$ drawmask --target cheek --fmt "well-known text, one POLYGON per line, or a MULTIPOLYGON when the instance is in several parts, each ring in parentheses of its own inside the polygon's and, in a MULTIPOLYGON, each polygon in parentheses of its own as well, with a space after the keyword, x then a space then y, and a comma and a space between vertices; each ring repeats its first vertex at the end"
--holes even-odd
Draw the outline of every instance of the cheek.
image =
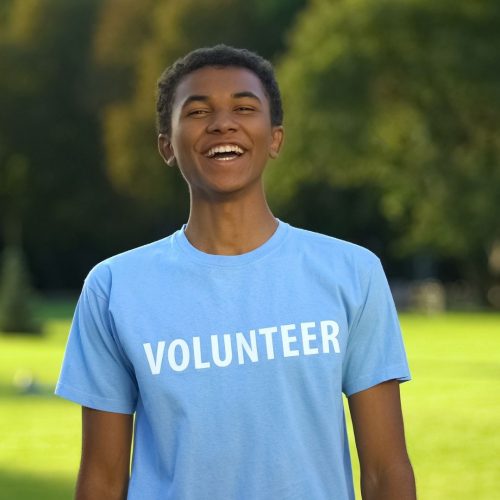
POLYGON ((183 131, 182 133, 177 132, 173 134, 172 140, 172 144, 176 157, 184 157, 189 154, 192 148, 192 142, 189 137, 191 137, 183 131))
POLYGON ((181 149, 186 152, 192 151, 196 151, 198 143, 204 132, 205 127, 201 120, 193 120, 188 123, 185 122, 177 127, 172 134, 172 142, 177 149, 181 149))
POLYGON ((262 124, 264 123, 260 122, 255 124, 251 127, 247 127, 249 134, 257 146, 258 143, 259 149, 269 149, 272 143, 272 131, 267 124, 262 124))
POLYGON ((259 138, 259 144, 260 148, 259 148, 262 155, 263 156, 267 157, 271 148, 272 144, 272 136, 269 134, 262 134, 259 138))

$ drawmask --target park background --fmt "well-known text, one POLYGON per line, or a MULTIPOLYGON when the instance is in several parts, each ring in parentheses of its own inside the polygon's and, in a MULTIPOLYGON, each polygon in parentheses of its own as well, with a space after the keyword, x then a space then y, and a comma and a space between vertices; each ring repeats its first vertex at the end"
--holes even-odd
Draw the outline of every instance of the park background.
POLYGON ((500 375, 500 2, 494 0, 95 0, 0 0, 0 363, 0 499, 71 499, 80 450, 80 409, 52 396, 76 299, 88 270, 106 257, 171 234, 188 219, 188 191, 179 172, 165 167, 156 151, 155 112, 155 82, 164 68, 188 50, 221 42, 255 50, 275 63, 285 108, 286 145, 280 158, 269 165, 265 181, 273 213, 291 224, 352 241, 370 248, 382 258, 399 308, 413 381, 401 386, 408 442, 420 499, 493 499, 500 490, 499 384, 500 375))

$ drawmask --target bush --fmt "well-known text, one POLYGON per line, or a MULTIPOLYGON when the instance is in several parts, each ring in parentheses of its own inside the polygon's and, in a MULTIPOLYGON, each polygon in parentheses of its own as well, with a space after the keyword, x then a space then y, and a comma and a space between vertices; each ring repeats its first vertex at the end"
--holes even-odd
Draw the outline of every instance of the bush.
POLYGON ((33 292, 30 283, 30 279, 28 270, 22 249, 17 245, 6 246, 1 261, 0 284, 0 331, 8 332, 41 333, 40 325, 35 320, 33 316, 32 305, 32 300, 33 292))

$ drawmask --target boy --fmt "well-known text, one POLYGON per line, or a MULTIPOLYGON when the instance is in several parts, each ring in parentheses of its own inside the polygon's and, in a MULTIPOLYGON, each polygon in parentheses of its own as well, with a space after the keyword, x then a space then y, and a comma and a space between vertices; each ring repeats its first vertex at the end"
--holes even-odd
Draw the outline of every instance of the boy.
POLYGON ((413 472, 406 452, 398 384, 410 378, 393 301, 379 260, 368 250, 330 237, 296 228, 274 217, 266 201, 261 177, 268 159, 278 156, 283 140, 281 99, 270 63, 250 52, 221 45, 192 52, 166 70, 159 82, 158 104, 159 152, 169 166, 179 169, 190 188, 190 212, 187 224, 166 238, 110 258, 97 265, 88 275, 78 304, 56 393, 83 405, 83 447, 76 499, 189 500, 317 500, 354 498, 341 392, 348 395, 361 465, 363 498, 405 500, 415 499, 413 472), (129 479, 130 453, 135 413, 133 468, 129 479))

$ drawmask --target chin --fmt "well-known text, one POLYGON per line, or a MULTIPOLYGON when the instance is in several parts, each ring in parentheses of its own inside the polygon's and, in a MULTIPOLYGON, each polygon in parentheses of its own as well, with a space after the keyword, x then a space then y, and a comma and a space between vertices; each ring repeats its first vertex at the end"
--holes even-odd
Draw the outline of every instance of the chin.
POLYGON ((241 194, 251 187, 247 184, 236 183, 234 184, 214 184, 207 186, 200 190, 196 190, 196 194, 200 194, 205 197, 218 196, 225 196, 241 194))

